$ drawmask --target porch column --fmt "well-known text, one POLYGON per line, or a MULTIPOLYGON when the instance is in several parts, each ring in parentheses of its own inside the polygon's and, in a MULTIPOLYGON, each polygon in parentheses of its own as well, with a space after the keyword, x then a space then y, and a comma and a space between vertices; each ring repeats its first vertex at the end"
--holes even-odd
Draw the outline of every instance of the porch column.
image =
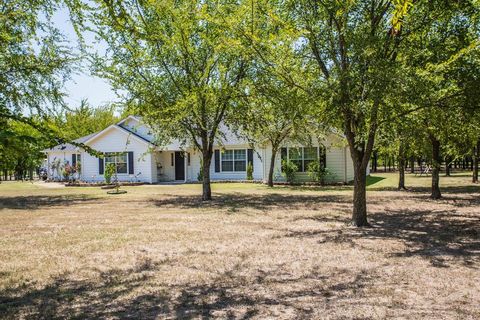
POLYGON ((188 171, 187 169, 188 165, 188 161, 187 156, 188 158, 188 153, 186 152, 184 152, 184 183, 188 182, 187 181, 187 175, 188 171))

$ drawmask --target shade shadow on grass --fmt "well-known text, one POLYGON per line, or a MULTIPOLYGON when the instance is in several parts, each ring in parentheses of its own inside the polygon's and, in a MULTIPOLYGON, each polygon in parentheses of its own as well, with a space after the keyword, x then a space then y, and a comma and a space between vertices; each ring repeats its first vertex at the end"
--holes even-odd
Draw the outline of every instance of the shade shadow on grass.
POLYGON ((46 286, 42 288, 38 288, 33 285, 24 285, 17 288, 0 291, 0 318, 12 319, 23 318, 48 319, 64 319, 127 318, 148 318, 153 319, 159 314, 168 312, 166 305, 167 297, 161 293, 152 293, 147 290, 129 301, 123 301, 122 297, 145 287, 157 265, 149 262, 149 264, 141 264, 126 270, 116 269, 100 272, 98 278, 79 280, 74 279, 68 274, 59 276, 46 286))
POLYGON ((471 268, 479 269, 480 257, 480 218, 476 216, 468 216, 456 214, 455 211, 429 211, 410 209, 402 209, 400 210, 389 210, 375 213, 370 215, 371 228, 337 228, 302 231, 292 231, 286 230, 285 237, 313 238, 318 239, 318 243, 348 243, 353 247, 357 246, 357 240, 367 239, 380 240, 400 240, 405 244, 406 250, 392 254, 396 257, 404 257, 419 256, 429 260, 434 267, 448 267, 452 264, 458 263, 471 268))
POLYGON ((86 202, 98 200, 98 198, 89 195, 83 194, 74 194, 72 195, 58 195, 50 196, 46 195, 32 196, 24 196, 4 197, 0 197, 0 209, 11 209, 30 210, 34 210, 38 209, 59 206, 69 206, 84 202, 86 202))
POLYGON ((315 309, 315 301, 328 299, 331 304, 344 299, 355 292, 370 286, 375 278, 373 273, 368 274, 363 271, 340 278, 345 279, 335 281, 336 273, 329 275, 312 271, 295 277, 284 273, 284 266, 280 265, 275 269, 266 271, 250 269, 241 263, 235 265, 228 270, 220 272, 206 282, 163 286, 153 279, 161 263, 150 263, 148 268, 135 267, 126 270, 114 269, 101 273, 94 279, 75 280, 67 274, 59 276, 43 288, 37 288, 33 285, 0 291, 0 317, 7 319, 27 318, 54 319, 91 319, 102 318, 147 319, 169 318, 184 319, 212 318, 233 319, 247 319, 263 313, 269 314, 270 308, 286 308, 292 310, 298 317, 309 317, 315 309), (273 288, 284 285, 291 285, 279 291, 273 288), (246 273, 253 276, 246 278, 241 275, 246 273))
POLYGON ((150 199, 150 203, 158 207, 181 208, 196 208, 219 209, 224 209, 230 212, 237 212, 247 209, 252 209, 262 211, 267 211, 276 209, 293 210, 309 209, 314 210, 321 208, 324 203, 336 203, 344 205, 351 205, 351 201, 348 196, 327 194, 309 195, 293 195, 273 193, 256 195, 240 194, 232 194, 221 194, 213 196, 212 201, 202 201, 199 196, 173 196, 162 199, 150 199))

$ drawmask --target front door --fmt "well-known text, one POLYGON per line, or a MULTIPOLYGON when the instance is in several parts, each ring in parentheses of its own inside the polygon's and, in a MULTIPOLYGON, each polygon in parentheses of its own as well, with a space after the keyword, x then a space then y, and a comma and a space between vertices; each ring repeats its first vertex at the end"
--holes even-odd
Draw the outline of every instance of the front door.
POLYGON ((184 180, 185 178, 185 166, 184 153, 182 152, 177 152, 179 151, 175 152, 175 180, 184 180))

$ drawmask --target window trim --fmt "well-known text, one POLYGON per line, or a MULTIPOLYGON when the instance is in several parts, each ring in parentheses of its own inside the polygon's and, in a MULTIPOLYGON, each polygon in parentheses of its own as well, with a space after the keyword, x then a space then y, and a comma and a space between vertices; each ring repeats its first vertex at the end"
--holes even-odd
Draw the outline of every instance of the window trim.
MULTIPOLYGON (((321 148, 325 149, 325 153, 326 153, 326 149, 324 145, 320 145, 316 146, 306 146, 308 147, 302 146, 289 146, 285 147, 287 150, 287 161, 301 161, 303 167, 298 169, 304 169, 302 170, 298 170, 297 173, 301 173, 302 174, 307 173, 307 169, 305 167, 305 160, 310 161, 319 161, 320 163, 320 148, 321 148), (305 159, 305 148, 315 148, 316 150, 316 159, 305 159), (301 159, 299 160, 291 160, 290 157, 290 149, 301 149, 301 159)), ((324 163, 324 166, 326 166, 326 163, 324 163)))
MULTIPOLYGON (((115 154, 115 168, 117 172, 117 165, 116 158, 118 155, 119 154, 124 154, 126 157, 126 173, 120 173, 116 172, 117 175, 129 175, 129 162, 128 151, 124 151, 126 152, 105 152, 104 161, 103 160, 104 172, 105 172, 107 163, 106 158, 110 156, 107 155, 111 154, 115 154)), ((109 163, 111 163, 110 161, 109 163)))
POLYGON ((248 154, 248 149, 242 148, 228 148, 230 149, 226 149, 220 150, 220 173, 244 173, 248 170, 246 170, 248 163, 248 157, 247 152, 248 154), (223 158, 225 151, 233 151, 232 160, 224 160, 227 162, 232 162, 232 170, 223 170, 223 158), (245 151, 245 159, 243 160, 236 160, 235 157, 235 151, 239 151, 241 150, 245 151), (245 163, 245 170, 235 170, 235 163, 236 161, 241 162, 239 161, 244 161, 245 163))

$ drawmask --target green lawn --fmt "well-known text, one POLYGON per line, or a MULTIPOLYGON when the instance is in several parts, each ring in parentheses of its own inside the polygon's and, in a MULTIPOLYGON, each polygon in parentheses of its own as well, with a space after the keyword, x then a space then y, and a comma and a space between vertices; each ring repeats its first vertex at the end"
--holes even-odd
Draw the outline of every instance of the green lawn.
POLYGON ((201 184, 126 186, 127 194, 109 195, 100 188, 58 187, 54 184, 6 182, 0 184, 0 318, 110 318, 232 318, 279 318, 382 319, 396 317, 415 319, 480 319, 480 233, 480 187, 471 183, 467 174, 442 179, 444 199, 435 201, 429 199, 429 178, 406 175, 410 191, 396 191, 397 175, 388 173, 369 177, 368 210, 373 228, 357 229, 350 226, 352 186, 298 187, 278 186, 272 189, 260 184, 234 183, 213 184, 213 202, 201 202, 201 184))

